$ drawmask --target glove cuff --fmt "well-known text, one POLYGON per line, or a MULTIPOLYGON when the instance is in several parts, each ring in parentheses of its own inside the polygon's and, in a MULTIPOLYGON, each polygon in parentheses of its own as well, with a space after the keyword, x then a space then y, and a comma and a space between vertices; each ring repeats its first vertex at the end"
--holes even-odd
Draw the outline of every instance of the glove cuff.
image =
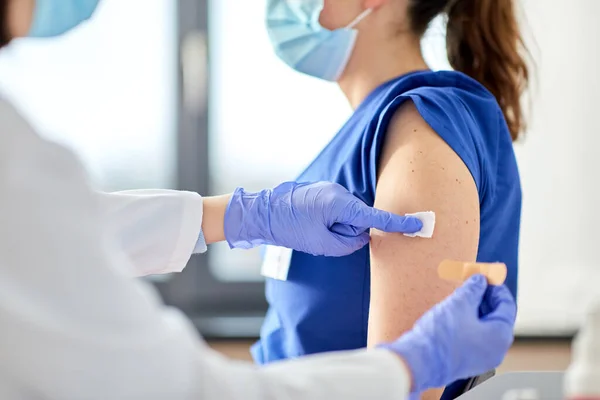
POLYGON ((235 190, 231 197, 225 213, 224 224, 224 231, 225 237, 231 249, 248 249, 267 244, 273 244, 272 235, 270 227, 269 209, 270 205, 271 190, 265 190, 255 193, 247 193, 240 187, 235 190))
POLYGON ((435 351, 426 336, 412 331, 404 335, 398 340, 391 344, 382 346, 402 357, 412 374, 412 394, 419 393, 432 388, 442 386, 443 382, 438 382, 436 371, 445 367, 436 362, 435 351))

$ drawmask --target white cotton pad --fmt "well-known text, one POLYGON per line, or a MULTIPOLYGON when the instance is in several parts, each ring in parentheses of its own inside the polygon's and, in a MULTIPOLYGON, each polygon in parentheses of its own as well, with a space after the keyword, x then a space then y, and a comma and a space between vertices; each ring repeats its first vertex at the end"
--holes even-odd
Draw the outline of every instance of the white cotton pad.
POLYGON ((409 234, 403 234, 409 237, 414 237, 431 238, 433 235, 435 224, 435 213, 431 211, 421 212, 410 214, 406 214, 406 216, 413 216, 419 219, 424 224, 421 230, 415 233, 409 234))

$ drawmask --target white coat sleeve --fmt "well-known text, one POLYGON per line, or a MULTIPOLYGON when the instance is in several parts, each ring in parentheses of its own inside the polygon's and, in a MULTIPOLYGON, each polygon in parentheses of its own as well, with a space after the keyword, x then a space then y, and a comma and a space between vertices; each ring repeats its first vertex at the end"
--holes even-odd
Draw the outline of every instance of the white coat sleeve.
POLYGON ((42 398, 52 400, 155 400, 255 400, 404 399, 408 390, 408 374, 397 357, 383 350, 358 352, 311 358, 283 363, 262 369, 249 364, 230 361, 210 350, 181 313, 164 306, 150 285, 124 276, 131 259, 120 252, 109 233, 97 195, 91 190, 82 167, 70 153, 61 147, 41 141, 22 120, 0 103, 0 187, 2 198, 0 213, 0 355, 0 398, 21 399, 42 398))
POLYGON ((192 254, 206 251, 206 245, 201 233, 203 207, 201 195, 192 192, 168 190, 135 190, 110 193, 97 192, 105 220, 120 248, 130 259, 132 267, 130 273, 135 276, 180 272, 184 269, 192 254))

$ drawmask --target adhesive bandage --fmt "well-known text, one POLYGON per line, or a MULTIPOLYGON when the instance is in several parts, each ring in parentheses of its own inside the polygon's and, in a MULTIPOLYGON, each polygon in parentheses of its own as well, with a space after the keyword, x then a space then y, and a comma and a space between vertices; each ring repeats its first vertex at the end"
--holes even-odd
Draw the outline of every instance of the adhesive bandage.
POLYGON ((418 218, 424 224, 421 230, 415 233, 410 234, 406 233, 403 235, 410 237, 414 237, 431 238, 433 235, 435 224, 435 213, 431 211, 421 212, 410 214, 406 214, 406 216, 412 216, 418 218))
POLYGON ((459 282, 463 282, 473 275, 480 274, 484 275, 487 279, 488 283, 492 285, 501 285, 505 282, 507 274, 507 269, 505 263, 474 263, 445 260, 438 266, 438 274, 441 279, 459 282))

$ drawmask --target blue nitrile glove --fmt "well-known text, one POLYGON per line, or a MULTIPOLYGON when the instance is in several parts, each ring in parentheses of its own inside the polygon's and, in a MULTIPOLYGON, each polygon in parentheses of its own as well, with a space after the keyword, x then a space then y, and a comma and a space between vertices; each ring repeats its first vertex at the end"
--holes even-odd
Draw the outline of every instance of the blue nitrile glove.
POLYGON ((286 182, 274 188, 256 193, 247 193, 239 187, 232 196, 225 214, 224 230, 226 239, 231 248, 249 249, 261 245, 274 245, 288 248, 314 255, 341 256, 350 254, 365 246, 370 240, 369 229, 374 228, 388 232, 414 233, 422 229, 422 222, 417 218, 400 216, 370 207, 354 196, 341 185, 327 182, 309 183, 286 182))
POLYGON ((392 344, 382 346, 401 356, 412 373, 413 379, 412 393, 419 393, 428 389, 443 387, 457 380, 475 376, 497 367, 502 361, 513 341, 513 331, 516 315, 516 305, 512 295, 506 286, 488 286, 485 278, 479 274, 472 277, 445 300, 429 311, 418 320, 412 330, 392 344), (481 315, 482 301, 486 304, 487 314, 481 315))

